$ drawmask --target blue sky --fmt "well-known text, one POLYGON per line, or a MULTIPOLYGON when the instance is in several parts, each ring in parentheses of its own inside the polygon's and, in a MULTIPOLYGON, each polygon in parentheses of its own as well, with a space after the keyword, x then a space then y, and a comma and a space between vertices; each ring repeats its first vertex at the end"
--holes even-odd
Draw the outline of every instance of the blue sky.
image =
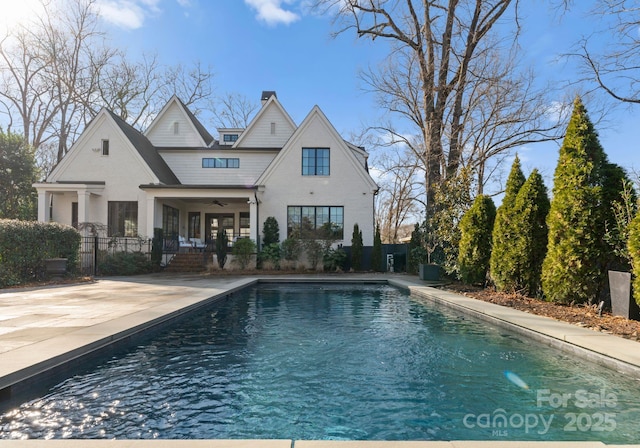
MULTIPOLYGON (((306 7, 310 0, 97 0, 113 44, 125 50, 134 58, 144 52, 156 52, 163 63, 170 64, 199 62, 213 69, 215 93, 220 96, 228 92, 238 93, 258 102, 261 90, 276 90, 280 101, 296 123, 300 123, 315 104, 319 105, 344 138, 377 120, 382 112, 376 107, 374 94, 363 92, 363 86, 357 75, 360 70, 375 65, 384 57, 387 48, 383 40, 358 40, 352 30, 332 39, 331 34, 336 28, 330 17, 315 14, 306 7)), ((596 29, 593 18, 585 15, 585 7, 591 3, 583 1, 568 13, 562 15, 551 10, 552 0, 527 0, 521 3, 521 11, 524 15, 522 45, 524 62, 532 64, 543 79, 561 83, 575 76, 575 67, 557 57, 570 48, 570 43, 596 29)), ((611 160, 628 168, 640 167, 640 156, 637 151, 638 131, 637 109, 619 108, 608 117, 608 126, 598 128, 603 145, 611 160)), ((557 144, 531 145, 518 151, 527 175, 532 168, 540 169, 550 190, 558 151, 557 144)), ((19 3, 11 2, 13 10, 5 15, 5 20, 19 20, 27 15, 36 0, 23 0, 19 3)))

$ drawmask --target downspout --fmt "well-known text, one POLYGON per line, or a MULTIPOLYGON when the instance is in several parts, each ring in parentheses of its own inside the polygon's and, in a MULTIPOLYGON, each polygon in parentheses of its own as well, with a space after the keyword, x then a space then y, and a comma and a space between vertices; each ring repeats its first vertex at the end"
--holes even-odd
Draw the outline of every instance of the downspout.
POLYGON ((257 191, 254 191, 254 198, 256 202, 256 239, 257 253, 259 254, 261 251, 260 239, 259 224, 260 223, 259 216, 259 201, 257 197, 257 191))

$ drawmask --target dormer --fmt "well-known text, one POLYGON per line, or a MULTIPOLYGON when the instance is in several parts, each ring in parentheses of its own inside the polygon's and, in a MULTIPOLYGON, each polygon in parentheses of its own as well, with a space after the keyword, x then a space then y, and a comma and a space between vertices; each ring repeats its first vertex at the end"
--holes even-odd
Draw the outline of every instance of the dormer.
POLYGON ((218 128, 219 136, 219 142, 220 146, 232 146, 238 139, 244 130, 245 129, 239 128, 218 128))

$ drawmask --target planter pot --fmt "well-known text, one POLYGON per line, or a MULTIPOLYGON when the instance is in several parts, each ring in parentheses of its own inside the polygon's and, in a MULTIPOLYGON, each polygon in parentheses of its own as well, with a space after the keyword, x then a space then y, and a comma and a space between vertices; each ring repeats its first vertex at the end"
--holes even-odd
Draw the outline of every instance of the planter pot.
POLYGON ((640 311, 637 305, 631 296, 631 274, 627 272, 613 271, 608 271, 611 298, 612 314, 616 316, 621 316, 630 319, 638 319, 640 316, 640 311))
POLYGON ((67 268, 67 258, 54 258, 50 259, 44 259, 45 265, 45 271, 47 275, 65 275, 67 268))
POLYGON ((427 281, 440 281, 440 266, 435 264, 419 264, 419 279, 427 281))

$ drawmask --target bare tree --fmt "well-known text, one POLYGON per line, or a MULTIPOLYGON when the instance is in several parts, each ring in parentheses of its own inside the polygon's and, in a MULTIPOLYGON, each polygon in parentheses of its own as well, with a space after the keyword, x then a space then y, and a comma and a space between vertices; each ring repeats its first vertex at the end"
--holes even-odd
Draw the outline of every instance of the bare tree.
POLYGON ((7 129, 18 128, 37 152, 40 164, 46 174, 52 166, 51 160, 60 161, 89 120, 103 107, 107 107, 138 128, 147 126, 173 94, 177 94, 197 114, 212 98, 212 71, 198 64, 167 66, 160 65, 154 56, 144 56, 138 61, 129 60, 126 54, 107 45, 105 32, 101 29, 95 0, 71 0, 63 4, 41 0, 44 12, 28 25, 21 27, 0 41, 0 103, 7 129), (54 151, 55 157, 49 156, 48 151, 54 151))
POLYGON ((219 99, 213 109, 214 120, 216 127, 223 128, 246 128, 258 107, 258 104, 252 101, 244 95, 233 93, 228 93, 219 99))
POLYGON ((393 155, 385 151, 376 162, 376 167, 379 172, 379 183, 380 189, 377 196, 376 219, 380 227, 382 241, 386 243, 398 243, 400 236, 399 232, 403 226, 420 220, 420 213, 419 204, 425 202, 420 200, 423 190, 420 178, 419 170, 414 161, 411 151, 406 148, 400 150, 396 147, 393 155))
POLYGON ((433 205, 435 187, 442 179, 456 174, 460 165, 463 148, 461 144, 465 112, 464 108, 466 88, 474 59, 482 48, 482 42, 490 33, 496 23, 516 0, 450 0, 446 1, 408 0, 318 0, 317 4, 337 8, 339 22, 343 25, 339 32, 354 29, 359 37, 382 38, 392 42, 393 54, 400 54, 405 68, 410 68, 412 88, 406 95, 410 101, 403 110, 418 127, 424 153, 421 159, 425 161, 425 184, 427 192, 427 213, 433 205), (445 126, 449 127, 449 135, 445 136, 445 126))
POLYGON ((598 18, 597 23, 605 23, 606 28, 580 40, 576 45, 576 51, 570 55, 580 58, 587 77, 583 81, 594 82, 598 88, 617 100, 626 103, 636 104, 640 103, 640 36, 637 31, 640 26, 640 6, 637 1, 625 0, 598 0, 592 12, 593 16, 598 18), (594 49, 594 40, 598 43, 601 50, 594 49), (603 41, 608 43, 603 46, 603 41))
POLYGON ((461 142, 463 147, 462 162, 476 177, 477 194, 483 194, 486 184, 513 150, 524 145, 558 140, 562 138, 571 112, 571 100, 551 102, 550 98, 555 95, 556 89, 551 86, 536 87, 536 80, 533 71, 518 71, 518 62, 513 54, 504 54, 494 49, 485 53, 483 63, 475 63, 475 70, 468 85, 465 107, 464 123, 461 142))

